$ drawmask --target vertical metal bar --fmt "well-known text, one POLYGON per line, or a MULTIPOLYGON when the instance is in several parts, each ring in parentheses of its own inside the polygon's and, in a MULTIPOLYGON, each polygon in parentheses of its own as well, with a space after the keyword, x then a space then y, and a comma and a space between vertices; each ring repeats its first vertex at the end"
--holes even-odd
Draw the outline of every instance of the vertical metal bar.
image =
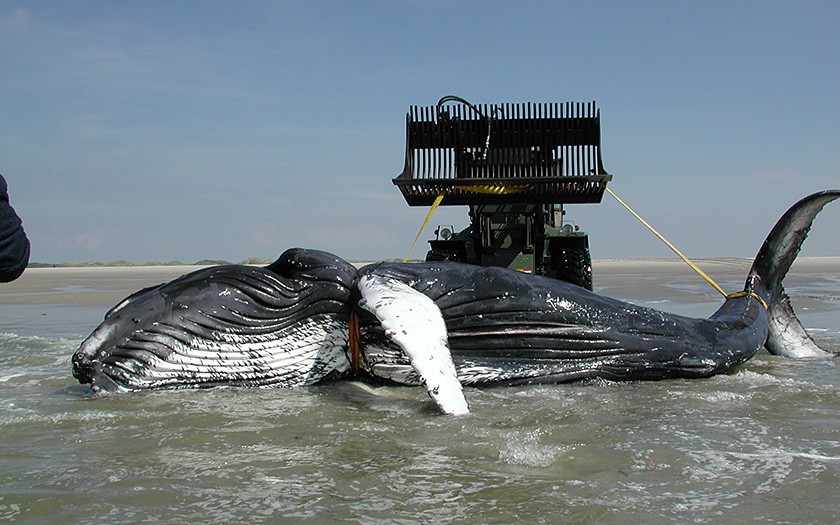
MULTIPOLYGON (((488 161, 485 166, 486 174, 487 177, 498 178, 505 176, 505 169, 506 149, 508 138, 507 129, 503 127, 503 123, 498 118, 491 122, 492 144, 492 153, 488 151, 488 161)), ((509 107, 509 103, 503 103, 497 106, 499 113, 507 113, 509 107)), ((488 109, 488 117, 493 118, 493 109, 488 109)), ((498 113, 494 116, 498 117, 498 113)))
POLYGON ((578 175, 585 175, 585 162, 586 158, 585 153, 585 147, 581 139, 583 135, 585 123, 585 115, 586 107, 585 103, 579 103, 579 118, 578 122, 579 134, 578 139, 579 158, 578 175))
POLYGON ((518 104, 520 114, 518 140, 513 154, 517 155, 517 159, 513 159, 514 166, 518 160, 518 175, 521 177, 530 177, 534 174, 531 166, 529 162, 524 162, 523 155, 527 155, 527 151, 533 143, 533 125, 534 106, 530 102, 526 104, 522 103, 518 104))
MULTIPOLYGON (((442 178, 448 179, 452 179, 451 171, 450 158, 449 160, 450 154, 450 148, 445 146, 442 150, 443 165, 443 169, 442 178)), ((445 145, 448 146, 448 144, 445 145)))
POLYGON ((592 159, 591 174, 597 174, 598 170, 597 165, 597 147, 598 139, 597 141, 598 130, 597 109, 595 101, 592 101, 592 118, 590 126, 591 127, 590 131, 592 139, 592 159))
POLYGON ((566 127, 568 123, 569 111, 569 102, 565 102, 560 105, 560 115, 562 127, 563 143, 563 172, 565 175, 569 175, 569 147, 568 142, 566 139, 566 127))
POLYGON ((579 139, 581 134, 581 126, 582 128, 584 110, 585 106, 581 103, 577 103, 576 125, 578 138, 577 143, 577 170, 576 174, 579 175, 583 174, 584 170, 583 162, 585 158, 583 148, 579 139))
MULTIPOLYGON (((418 149, 416 148, 413 153, 415 165, 415 178, 422 178, 423 165, 422 164, 422 149, 418 149)), ((422 130, 422 133, 418 133, 425 141, 425 126, 423 123, 423 113, 422 108, 416 107, 415 106, 417 127, 418 131, 422 130)), ((421 143, 416 145, 426 147, 421 143)))
POLYGON ((539 176, 547 176, 551 175, 549 171, 551 156, 552 158, 551 147, 550 125, 551 121, 551 105, 546 103, 541 104, 543 117, 538 123, 540 140, 539 145, 540 150, 539 155, 539 160, 537 163, 539 176))
MULTIPOLYGON (((417 158, 417 147, 421 144, 417 143, 420 141, 415 141, 413 150, 412 148, 409 153, 411 157, 412 167, 412 178, 417 178, 419 171, 420 167, 417 158)), ((419 124, 417 114, 417 110, 416 106, 412 106, 411 109, 412 116, 411 120, 415 125, 415 132, 418 128, 419 124)), ((417 132, 416 135, 420 135, 417 132)))
MULTIPOLYGON (((430 161, 429 157, 431 150, 430 148, 424 148, 424 178, 430 178, 430 174, 429 167, 430 161)), ((430 114, 429 107, 424 107, 424 121, 429 123, 430 119, 430 114)))
MULTIPOLYGON (((570 113, 569 128, 570 134, 569 139, 573 138, 573 133, 574 135, 576 124, 576 103, 570 103, 570 113)), ((571 161, 570 172, 573 175, 577 175, 577 159, 576 161, 577 153, 576 146, 572 140, 572 144, 570 144, 571 161)))
POLYGON ((554 134, 554 129, 557 115, 556 114, 556 103, 549 103, 549 110, 550 118, 548 126, 550 132, 551 148, 548 154, 548 159, 549 165, 548 174, 551 176, 556 176, 557 174, 554 169, 556 156, 557 156, 557 143, 554 134))
POLYGON ((568 157, 568 147, 565 140, 565 135, 566 117, 567 113, 566 108, 567 103, 562 103, 560 106, 560 119, 561 117, 560 126, 561 140, 563 143, 562 149, 563 153, 562 162, 564 176, 569 174, 568 157))
MULTIPOLYGON (((426 150, 426 169, 428 178, 435 178, 434 164, 435 164, 434 158, 437 148, 430 148, 426 150)), ((426 118, 427 122, 433 123, 435 118, 433 106, 426 106, 426 118)), ((434 131, 430 131, 430 135, 434 135, 434 131)), ((430 130, 434 130, 431 124, 430 126, 430 130)))
MULTIPOLYGON (((599 175, 602 173, 601 164, 600 139, 600 110, 593 100, 594 113, 593 128, 594 167, 593 175, 599 175)), ((597 192, 599 184, 593 184, 593 192, 597 192)))
POLYGON ((559 176, 563 176, 562 163, 563 156, 560 138, 558 134, 560 131, 559 124, 560 126, 560 107, 556 102, 553 105, 554 116, 555 120, 553 125, 554 129, 554 143, 557 144, 555 151, 556 158, 554 159, 557 172, 553 175, 559 176))
MULTIPOLYGON (((539 113, 539 104, 528 102, 527 107, 527 116, 525 117, 529 123, 538 117, 539 113)), ((534 140, 534 136, 532 132, 532 127, 528 126, 526 130, 527 136, 527 140, 525 144, 529 146, 533 144, 534 140)), ((523 167, 528 177, 532 176, 533 174, 530 163, 526 163, 523 167)), ((520 152, 524 154, 524 151, 520 152)))
MULTIPOLYGON (((558 103, 557 112, 558 122, 557 120, 558 143, 562 144, 562 137, 563 115, 563 105, 558 103)), ((565 146, 561 145, 558 148, 560 157, 558 158, 560 175, 567 175, 567 170, 566 172, 564 168, 565 156, 565 146)))
MULTIPOLYGON (((432 167, 433 178, 441 178, 440 167, 440 159, 443 148, 437 147, 432 150, 432 167)), ((432 113, 431 106, 430 108, 430 113, 432 113)), ((439 131, 439 128, 434 128, 439 131)))
MULTIPOLYGON (((468 113, 471 142, 473 153, 473 157, 479 159, 484 156, 484 150, 483 146, 484 138, 479 138, 484 132, 482 123, 479 116, 471 110, 468 113)), ((485 177, 484 170, 480 163, 474 163, 473 171, 475 176, 485 177)), ((482 112, 482 104, 476 107, 482 112)), ((465 114, 467 111, 465 108, 465 114)))
POLYGON ((512 177, 529 177, 531 174, 527 163, 523 163, 521 158, 523 151, 523 147, 529 143, 529 139, 530 130, 529 121, 531 114, 530 103, 520 103, 512 104, 512 111, 516 120, 515 135, 512 139, 510 145, 510 169, 512 177))
POLYGON ((599 126, 597 116, 598 110, 594 100, 592 103, 592 114, 591 127, 590 131, 591 135, 590 139, 592 146, 592 159, 591 174, 594 175, 598 173, 598 128, 599 126))
POLYGON ((531 169, 533 176, 538 177, 544 174, 544 165, 543 161, 547 153, 546 146, 548 143, 546 134, 549 130, 546 128, 546 124, 548 116, 548 106, 544 103, 539 103, 537 109, 537 113, 536 118, 529 119, 528 123, 529 129, 529 137, 528 142, 534 149, 535 161, 529 164, 533 166, 531 169))
POLYGON ((582 120, 582 141, 583 165, 581 174, 585 176, 588 172, 589 162, 589 148, 587 144, 586 137, 588 136, 589 118, 588 120, 589 112, 589 104, 584 102, 584 117, 582 120))
POLYGON ((580 160, 579 175, 585 175, 586 171, 587 152, 584 139, 586 130, 586 123, 587 107, 586 103, 580 103, 580 110, 579 131, 580 129, 579 138, 580 160))
POLYGON ((545 110, 546 118, 541 125, 541 132, 544 138, 541 148, 545 151, 541 152, 541 168, 543 176, 555 176, 554 169, 553 171, 555 152, 554 154, 555 144, 553 134, 554 112, 554 105, 551 103, 545 103, 545 110))
MULTIPOLYGON (((431 150, 428 146, 423 148, 423 152, 424 178, 430 178, 429 169, 429 153, 431 150)), ((423 118, 425 134, 428 140, 429 139, 433 138, 430 131, 429 118, 429 114, 428 107, 423 107, 423 118)))
POLYGON ((534 163, 536 172, 536 176, 545 176, 546 165, 544 160, 552 155, 549 146, 551 140, 550 133, 550 126, 551 104, 540 103, 540 113, 543 117, 531 122, 531 126, 534 131, 534 139, 529 142, 537 145, 538 150, 536 160, 534 163))
MULTIPOLYGON (((457 159, 456 153, 461 147, 460 127, 455 119, 459 117, 456 109, 452 109, 450 115, 450 119, 449 121, 451 137, 450 142, 452 149, 453 158, 457 159)), ((453 178, 461 177, 463 174, 459 172, 460 167, 453 159, 453 178)))
POLYGON ((451 178, 450 167, 446 161, 451 144, 453 139, 449 129, 445 128, 441 120, 441 114, 435 110, 435 117, 436 121, 435 125, 438 133, 441 139, 440 145, 441 169, 438 177, 445 179, 451 178))
MULTIPOLYGON (((410 143, 407 147, 406 155, 411 163, 411 179, 415 178, 415 174, 417 171, 417 162, 414 157, 414 148, 411 146, 417 146, 416 137, 412 137, 411 127, 413 123, 417 122, 417 119, 415 115, 414 106, 410 106, 408 109, 408 116, 406 119, 406 139, 410 143)), ((415 128, 416 130, 416 123, 415 128)))
POLYGON ((499 171, 501 177, 522 177, 522 172, 516 167, 516 153, 514 149, 514 137, 520 135, 522 128, 522 120, 524 113, 524 109, 521 103, 505 103, 505 112, 510 118, 510 135, 505 143, 505 149, 499 171))
POLYGON ((503 158, 500 168, 500 176, 507 177, 514 177, 519 176, 514 166, 515 161, 513 145, 516 138, 521 132, 522 125, 521 114, 521 104, 515 103, 505 103, 503 109, 506 119, 506 137, 503 146, 503 158))
MULTIPOLYGON (((415 169, 415 178, 422 178, 424 167, 422 161, 422 149, 415 149, 412 153, 415 169)), ((425 132, 425 127, 423 124, 422 113, 421 108, 414 106, 415 120, 418 124, 418 130, 422 130, 422 133, 418 133, 424 140, 426 139, 425 132)), ((422 143, 417 145, 425 147, 422 143)))
POLYGON ((545 142, 543 134, 544 130, 542 129, 545 116, 545 104, 539 103, 535 105, 535 117, 529 121, 530 132, 529 143, 532 147, 535 146, 538 151, 533 152, 536 154, 535 162, 528 162, 531 175, 537 177, 541 175, 542 169, 542 160, 545 149, 545 142))
POLYGON ((588 144, 589 118, 591 112, 589 103, 585 103, 584 107, 585 111, 585 117, 582 121, 582 133, 584 145, 582 146, 584 154, 584 164, 582 174, 588 174, 590 163, 590 154, 591 150, 588 144))
POLYGON ((588 174, 594 174, 596 170, 596 148, 594 139, 595 135, 596 122, 595 117, 596 110, 594 101, 592 101, 591 106, 591 112, 590 110, 591 117, 589 121, 590 153, 590 165, 588 174))

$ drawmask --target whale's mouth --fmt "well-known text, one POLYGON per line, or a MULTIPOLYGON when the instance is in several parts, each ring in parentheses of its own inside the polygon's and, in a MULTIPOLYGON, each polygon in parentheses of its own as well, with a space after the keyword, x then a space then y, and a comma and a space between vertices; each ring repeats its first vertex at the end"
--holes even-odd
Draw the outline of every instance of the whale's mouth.
POLYGON ((225 385, 250 386, 301 386, 315 383, 349 372, 350 364, 346 354, 348 327, 346 322, 322 313, 267 333, 226 333, 210 339, 183 332, 174 336, 171 327, 166 332, 139 330, 112 347, 97 346, 98 341, 85 342, 73 358, 73 375, 82 383, 89 383, 94 391, 116 392, 154 388, 189 388, 225 385))
POLYGON ((355 270, 304 264, 301 275, 283 267, 284 275, 268 269, 235 265, 214 267, 194 272, 169 283, 133 294, 107 313, 104 321, 80 346, 72 358, 73 374, 82 384, 90 384, 95 391, 122 391, 155 388, 190 388, 222 385, 273 386, 294 386, 311 384, 345 373, 351 367, 345 352, 347 346, 350 290, 355 270))

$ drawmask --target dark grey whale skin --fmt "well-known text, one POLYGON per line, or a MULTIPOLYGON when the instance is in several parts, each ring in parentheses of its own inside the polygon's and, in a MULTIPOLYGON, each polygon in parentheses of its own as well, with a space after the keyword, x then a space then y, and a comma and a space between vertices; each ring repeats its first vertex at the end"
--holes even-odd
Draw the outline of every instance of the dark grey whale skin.
POLYGON ((727 370, 753 356, 764 344, 767 332, 767 313, 756 298, 729 299, 710 319, 696 319, 670 314, 601 296, 563 281, 511 271, 451 263, 385 264, 362 268, 361 272, 391 277, 407 283, 433 300, 440 309, 446 324, 452 357, 463 383, 470 384, 493 383, 519 384, 528 383, 552 383, 598 377, 611 380, 645 380, 705 377, 727 370), (483 368, 504 371, 499 373, 468 375, 462 370, 483 368))
MULTIPOLYGON (((375 361, 407 366, 408 360, 398 352, 380 352, 390 345, 376 318, 356 306, 359 299, 358 280, 364 276, 379 276, 403 282, 432 299, 440 310, 448 332, 448 345, 462 384, 554 383, 597 377, 612 380, 650 380, 705 377, 730 370, 765 346, 772 352, 790 356, 785 338, 793 334, 798 344, 810 340, 792 310, 781 283, 805 239, 815 216, 829 202, 840 197, 840 189, 814 194, 799 201, 779 220, 760 250, 746 281, 745 291, 760 296, 769 306, 769 313, 755 296, 731 297, 707 320, 670 314, 605 297, 562 281, 500 269, 445 262, 412 264, 380 263, 357 269, 335 255, 315 250, 291 249, 266 268, 232 265, 203 269, 157 287, 139 291, 116 306, 73 356, 73 375, 82 383, 89 383, 97 390, 135 390, 149 388, 182 388, 224 385, 285 386, 316 383, 351 376, 347 334, 351 310, 355 310, 361 321, 361 374, 375 380, 375 361), (183 373, 155 382, 155 367, 170 363, 176 354, 191 356, 195 342, 245 339, 272 342, 287 330, 305 326, 308 334, 323 325, 330 346, 311 363, 291 371, 265 362, 257 351, 236 356, 234 370, 221 350, 217 358, 194 351, 208 360, 209 376, 186 368, 183 373)), ((301 333, 282 341, 293 349, 301 333)))

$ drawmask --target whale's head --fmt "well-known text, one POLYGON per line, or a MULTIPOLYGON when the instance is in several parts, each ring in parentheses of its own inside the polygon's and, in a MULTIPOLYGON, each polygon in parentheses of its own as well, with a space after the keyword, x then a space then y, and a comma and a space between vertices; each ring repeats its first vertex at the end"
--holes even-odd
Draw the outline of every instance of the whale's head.
POLYGON ((240 265, 215 266, 199 270, 162 285, 142 290, 126 298, 107 313, 104 320, 81 345, 72 358, 73 374, 82 384, 90 383, 94 391, 118 391, 154 388, 177 388, 221 385, 290 386, 303 385, 342 375, 351 368, 346 353, 350 295, 356 271, 352 265, 328 253, 311 250, 293 249, 286 252, 274 263, 264 268, 240 265))

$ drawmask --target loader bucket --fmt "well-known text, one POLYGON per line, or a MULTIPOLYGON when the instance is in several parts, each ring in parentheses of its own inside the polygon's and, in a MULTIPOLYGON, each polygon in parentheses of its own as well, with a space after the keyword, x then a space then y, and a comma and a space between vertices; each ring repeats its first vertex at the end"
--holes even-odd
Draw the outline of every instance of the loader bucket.
POLYGON ((473 105, 459 97, 443 97, 435 106, 412 106, 407 114, 405 164, 403 172, 393 180, 410 206, 430 206, 438 195, 444 194, 442 205, 461 205, 525 203, 596 203, 601 201, 606 183, 613 178, 603 167, 600 146, 600 115, 594 103, 527 103, 488 105, 473 105))

